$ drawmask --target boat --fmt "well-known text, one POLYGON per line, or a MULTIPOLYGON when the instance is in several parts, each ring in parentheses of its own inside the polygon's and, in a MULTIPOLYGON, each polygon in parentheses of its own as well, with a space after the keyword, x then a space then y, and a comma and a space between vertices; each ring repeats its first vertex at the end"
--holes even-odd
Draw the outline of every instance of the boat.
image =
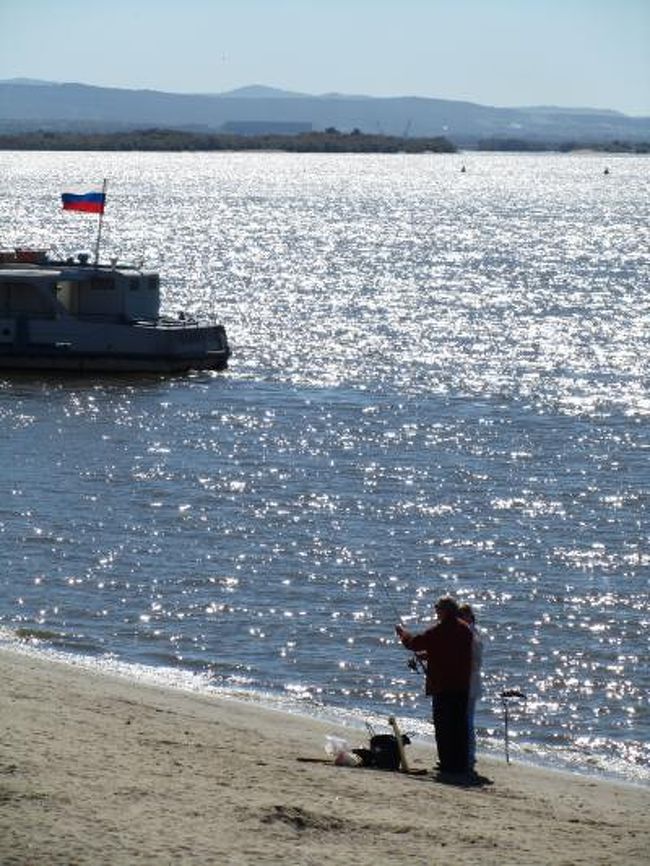
POLYGON ((47 250, 18 248, 0 251, 0 368, 8 369, 130 373, 141 372, 166 373, 183 372, 193 369, 225 369, 230 353, 225 328, 220 324, 202 324, 180 312, 176 317, 160 315, 160 280, 157 272, 130 265, 119 265, 115 258, 108 264, 91 263, 87 254, 63 260, 50 259, 47 250))

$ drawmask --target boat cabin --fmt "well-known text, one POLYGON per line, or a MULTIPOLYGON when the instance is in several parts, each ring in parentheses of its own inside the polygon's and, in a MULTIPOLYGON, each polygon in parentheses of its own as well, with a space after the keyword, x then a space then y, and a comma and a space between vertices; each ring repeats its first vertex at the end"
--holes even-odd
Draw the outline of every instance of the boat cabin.
POLYGON ((0 318, 26 317, 31 318, 57 318, 68 315, 78 319, 120 322, 156 321, 159 315, 160 301, 159 277, 157 273, 141 271, 127 267, 95 266, 86 263, 48 262, 41 265, 14 261, 0 264, 0 318))

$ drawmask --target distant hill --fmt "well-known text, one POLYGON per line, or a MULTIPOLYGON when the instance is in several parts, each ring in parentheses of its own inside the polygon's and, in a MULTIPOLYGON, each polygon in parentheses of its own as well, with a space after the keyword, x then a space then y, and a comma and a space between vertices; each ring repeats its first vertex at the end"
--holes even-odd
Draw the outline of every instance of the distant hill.
POLYGON ((558 142, 605 143, 613 141, 650 141, 650 118, 638 118, 611 111, 580 108, 573 109, 546 107, 498 108, 467 102, 415 97, 375 97, 332 94, 314 96, 255 85, 217 94, 185 94, 100 87, 76 83, 33 82, 27 79, 0 82, 0 132, 16 132, 34 130, 125 130, 149 127, 219 131, 226 125, 236 123, 309 125, 315 131, 333 127, 343 132, 358 129, 365 133, 407 137, 445 136, 459 146, 470 146, 489 139, 516 139, 528 142, 558 142))
POLYGON ((298 93, 261 85, 251 85, 238 88, 234 90, 218 94, 222 98, 243 98, 272 99, 295 98, 309 98, 309 94, 298 93))
POLYGON ((47 81, 46 80, 27 78, 22 78, 14 78, 9 81, 0 83, 8 83, 16 85, 37 85, 47 86, 52 85, 56 86, 56 83, 47 81))

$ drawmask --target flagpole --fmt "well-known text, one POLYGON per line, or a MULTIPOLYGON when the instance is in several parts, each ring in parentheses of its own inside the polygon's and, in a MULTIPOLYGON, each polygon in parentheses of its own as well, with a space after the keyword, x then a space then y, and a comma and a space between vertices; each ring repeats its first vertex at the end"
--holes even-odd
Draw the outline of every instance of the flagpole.
POLYGON ((102 206, 99 215, 98 229, 95 252, 95 267, 97 267, 99 263, 99 255, 101 235, 103 217, 105 205, 105 199, 107 184, 107 179, 104 177, 102 191, 102 206))

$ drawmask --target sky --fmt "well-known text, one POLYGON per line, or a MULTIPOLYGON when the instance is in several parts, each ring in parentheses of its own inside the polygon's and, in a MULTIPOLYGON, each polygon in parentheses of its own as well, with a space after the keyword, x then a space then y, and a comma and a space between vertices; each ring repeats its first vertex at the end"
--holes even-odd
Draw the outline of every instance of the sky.
POLYGON ((136 89, 150 89, 187 93, 218 93, 255 83, 313 94, 333 92, 379 96, 421 96, 468 101, 493 106, 548 105, 613 109, 629 114, 650 116, 650 0, 102 0, 0 0, 0 80, 22 77, 136 89))

